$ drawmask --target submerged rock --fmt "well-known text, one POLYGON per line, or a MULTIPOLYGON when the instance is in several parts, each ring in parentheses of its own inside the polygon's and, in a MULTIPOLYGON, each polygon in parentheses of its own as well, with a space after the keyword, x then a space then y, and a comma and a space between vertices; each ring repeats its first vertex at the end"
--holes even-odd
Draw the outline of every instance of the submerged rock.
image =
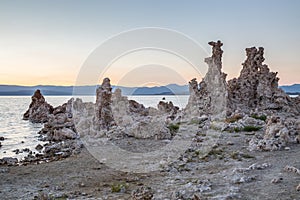
POLYGON ((6 165, 11 166, 19 164, 18 163, 18 159, 17 158, 7 157, 2 157, 4 158, 0 159, 0 165, 6 165))

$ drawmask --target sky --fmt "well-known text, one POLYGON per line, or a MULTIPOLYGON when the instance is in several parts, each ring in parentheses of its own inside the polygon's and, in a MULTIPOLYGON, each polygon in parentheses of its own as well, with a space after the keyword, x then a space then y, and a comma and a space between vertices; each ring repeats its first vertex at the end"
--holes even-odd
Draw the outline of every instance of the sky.
MULTIPOLYGON (((0 84, 27 85, 74 85, 86 61, 93 52, 109 39, 125 31, 147 27, 157 27, 173 30, 194 40, 203 48, 203 52, 199 54, 199 58, 203 60, 205 56, 210 56, 211 48, 206 42, 220 40, 224 43, 223 66, 223 71, 228 74, 228 79, 238 76, 245 58, 245 48, 255 46, 261 46, 265 48, 265 62, 272 70, 279 73, 280 85, 300 83, 300 58, 299 54, 300 40, 300 0, 249 0, 214 0, 210 1, 192 0, 183 1, 169 0, 111 0, 107 1, 75 0, 26 0, 0 0, 0 84)), ((98 83, 103 76, 109 76, 113 84, 129 86, 160 85, 171 83, 184 84, 193 77, 201 78, 204 74, 206 65, 201 65, 200 74, 179 57, 168 52, 163 52, 155 50, 142 50, 135 52, 131 52, 113 60, 111 64, 106 71, 99 75, 98 83)), ((94 84, 88 81, 84 84, 94 84)))

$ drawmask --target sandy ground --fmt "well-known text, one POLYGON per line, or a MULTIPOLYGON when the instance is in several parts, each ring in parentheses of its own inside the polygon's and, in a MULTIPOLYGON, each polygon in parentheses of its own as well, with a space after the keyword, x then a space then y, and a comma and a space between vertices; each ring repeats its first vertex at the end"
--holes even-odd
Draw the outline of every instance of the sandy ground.
POLYGON ((152 188, 154 192, 154 199, 181 199, 174 193, 188 193, 196 185, 203 185, 203 181, 209 181, 209 189, 200 189, 195 192, 200 199, 290 199, 300 200, 300 191, 296 191, 296 187, 300 184, 300 176, 295 173, 285 171, 284 167, 288 165, 300 168, 300 145, 290 145, 290 150, 286 150, 273 152, 249 152, 246 148, 247 146, 246 139, 252 137, 242 133, 223 133, 218 142, 219 145, 208 156, 203 159, 189 161, 180 171, 165 170, 143 174, 127 173, 114 170, 101 163, 91 156, 85 147, 80 154, 72 156, 63 160, 40 164, 33 164, 25 166, 0 166, 0 199, 42 199, 43 194, 56 199, 131 199, 131 192, 141 186, 148 186, 152 188), (261 165, 265 163, 267 166, 262 169, 255 169, 241 173, 235 170, 239 168, 246 168, 253 164, 261 165), (125 185, 125 189, 120 192, 112 192, 113 185, 125 185), (279 183, 270 183, 275 178, 279 179, 279 183))

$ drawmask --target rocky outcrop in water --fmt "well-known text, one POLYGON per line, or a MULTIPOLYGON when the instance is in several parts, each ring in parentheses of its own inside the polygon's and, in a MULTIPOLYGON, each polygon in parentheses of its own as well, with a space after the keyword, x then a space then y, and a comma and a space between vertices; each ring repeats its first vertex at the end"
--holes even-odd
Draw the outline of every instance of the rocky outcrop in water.
POLYGON ((34 94, 31 99, 33 100, 29 106, 29 109, 24 113, 23 118, 24 120, 28 120, 34 123, 43 123, 47 122, 49 118, 49 114, 52 114, 53 110, 53 107, 49 104, 46 102, 44 97, 41 93, 40 90, 36 90, 34 94))
POLYGON ((33 122, 40 122, 44 123, 44 127, 39 132, 41 141, 47 142, 48 143, 38 145, 36 149, 39 153, 35 154, 30 150, 28 155, 22 160, 22 164, 30 163, 35 162, 39 163, 42 162, 47 162, 53 160, 59 160, 59 159, 71 156, 73 154, 79 153, 82 147, 82 143, 79 139, 79 135, 76 130, 73 118, 73 112, 72 108, 74 99, 70 99, 67 103, 54 108, 44 100, 46 99, 44 98, 38 89, 34 94, 32 98, 32 102, 29 107, 29 109, 24 115, 24 119, 28 119, 33 122))
POLYGON ((69 101, 61 106, 54 108, 53 114, 49 115, 49 117, 48 122, 44 124, 44 128, 39 132, 43 136, 43 140, 48 141, 63 141, 67 139, 74 139, 78 138, 75 127, 72 117, 72 105, 73 99, 70 99, 69 101))
POLYGON ((199 116, 203 114, 209 114, 220 117, 224 118, 226 114, 227 100, 227 93, 226 74, 222 72, 222 58, 223 50, 220 48, 224 45, 219 41, 215 42, 209 42, 208 44, 212 46, 212 56, 204 60, 208 65, 208 71, 203 80, 198 84, 197 79, 193 79, 189 82, 190 88, 190 95, 188 104, 185 110, 186 115, 193 116, 199 116))

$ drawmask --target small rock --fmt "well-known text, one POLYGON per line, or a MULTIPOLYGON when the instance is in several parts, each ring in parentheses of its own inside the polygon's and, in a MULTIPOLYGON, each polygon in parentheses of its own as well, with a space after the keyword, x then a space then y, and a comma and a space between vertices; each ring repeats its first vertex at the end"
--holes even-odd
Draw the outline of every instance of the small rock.
POLYGON ((292 166, 288 166, 288 164, 284 169, 284 171, 288 172, 292 172, 297 174, 300 175, 300 170, 299 169, 292 166))
POLYGON ((296 191, 300 191, 300 184, 296 187, 296 191))
POLYGON ((272 179, 271 183, 272 183, 276 184, 281 182, 283 179, 281 178, 276 178, 272 179))
POLYGON ((43 146, 40 144, 39 144, 34 148, 39 151, 43 149, 43 146))
POLYGON ((246 176, 244 177, 240 177, 233 179, 233 183, 235 184, 248 183, 252 182, 256 180, 256 177, 254 176, 246 176))
POLYGON ((15 154, 19 154, 20 152, 20 150, 18 149, 16 149, 11 152, 15 152, 15 154))
POLYGON ((231 141, 229 141, 228 140, 227 145, 233 145, 235 144, 231 141))
POLYGON ((5 138, 2 136, 0 137, 0 141, 4 141, 5 138))
POLYGON ((80 183, 79 186, 80 187, 85 187, 85 184, 84 183, 80 183))
POLYGON ((8 173, 9 172, 9 168, 1 168, 0 171, 0 173, 8 173))
POLYGON ((286 147, 283 149, 289 151, 290 149, 290 147, 286 147))
POLYGON ((250 166, 249 167, 250 170, 263 170, 267 168, 271 167, 271 164, 267 163, 260 164, 254 163, 256 164, 253 164, 250 166))
POLYGON ((10 166, 12 165, 16 165, 18 163, 18 159, 16 158, 9 157, 5 157, 1 159, 0 160, 0 166, 2 164, 6 164, 10 166))
POLYGON ((131 193, 131 196, 133 200, 151 200, 153 198, 153 194, 154 194, 151 188, 149 187, 145 187, 143 186, 135 190, 131 193))

